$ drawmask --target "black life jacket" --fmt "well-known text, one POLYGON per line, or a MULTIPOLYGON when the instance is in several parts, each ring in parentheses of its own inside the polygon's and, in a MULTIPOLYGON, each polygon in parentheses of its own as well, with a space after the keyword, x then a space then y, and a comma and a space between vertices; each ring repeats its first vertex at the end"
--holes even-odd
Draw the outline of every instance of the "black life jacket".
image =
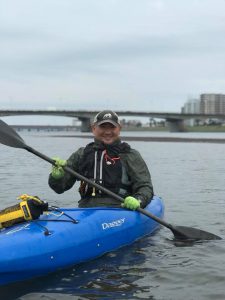
MULTIPOLYGON (((120 153, 129 152, 131 147, 125 142, 118 141, 111 145, 104 144, 100 142, 96 141, 87 145, 84 149, 83 155, 79 165, 79 173, 91 180, 117 194, 118 194, 119 190, 124 187, 122 183, 122 164, 120 158, 120 153)), ((81 198, 100 196, 104 197, 105 195, 100 191, 90 186, 86 182, 81 181, 79 191, 81 195, 81 198)))

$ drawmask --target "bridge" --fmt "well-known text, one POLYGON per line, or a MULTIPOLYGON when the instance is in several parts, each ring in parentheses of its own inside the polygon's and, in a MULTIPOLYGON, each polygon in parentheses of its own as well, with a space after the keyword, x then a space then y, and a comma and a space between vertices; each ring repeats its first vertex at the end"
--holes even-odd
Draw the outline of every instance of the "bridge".
MULTIPOLYGON (((193 119, 200 119, 198 120, 207 119, 221 119, 225 120, 225 114, 198 114, 184 113, 162 112, 158 112, 136 111, 116 111, 120 117, 130 116, 141 117, 150 117, 154 118, 165 119, 168 124, 169 128, 171 132, 181 132, 185 130, 184 125, 184 120, 193 119)), ((55 116, 60 116, 76 118, 81 121, 81 131, 86 132, 90 131, 90 124, 94 117, 99 111, 87 110, 0 110, 0 117, 11 116, 33 115, 37 115, 44 116, 42 115, 55 116)))

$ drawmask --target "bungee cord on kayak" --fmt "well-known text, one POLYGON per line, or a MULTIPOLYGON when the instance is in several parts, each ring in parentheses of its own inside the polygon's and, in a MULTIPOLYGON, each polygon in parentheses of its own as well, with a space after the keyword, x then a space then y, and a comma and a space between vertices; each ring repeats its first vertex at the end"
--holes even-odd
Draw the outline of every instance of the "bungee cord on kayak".
MULTIPOLYGON (((26 221, 33 221, 39 226, 38 222, 42 222, 46 221, 51 222, 70 222, 74 224, 78 224, 78 221, 68 214, 63 210, 58 207, 54 206, 50 206, 46 201, 41 200, 38 196, 34 196, 26 194, 23 194, 16 198, 21 201, 17 204, 6 208, 0 211, 0 229, 7 228, 12 226, 16 224, 22 223, 26 221), (48 219, 40 218, 41 215, 50 215, 52 211, 60 212, 60 215, 57 215, 58 219, 48 219), (66 216, 69 220, 60 219, 61 216, 66 216)), ((47 228, 41 225, 41 227, 45 228, 46 232, 49 232, 47 228)))

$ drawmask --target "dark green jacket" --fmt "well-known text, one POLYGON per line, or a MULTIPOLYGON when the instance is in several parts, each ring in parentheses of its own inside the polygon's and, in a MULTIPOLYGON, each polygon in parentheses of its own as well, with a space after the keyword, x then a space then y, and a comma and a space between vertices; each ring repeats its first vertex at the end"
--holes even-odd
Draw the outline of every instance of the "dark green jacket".
MULTIPOLYGON (((146 164, 140 154, 137 150, 131 148, 129 152, 124 153, 120 153, 120 158, 122 165, 122 183, 130 186, 131 196, 135 197, 141 201, 141 206, 144 207, 150 202, 153 196, 153 188, 149 171, 146 164)), ((65 173, 64 177, 56 180, 50 174, 49 179, 49 185, 55 192, 59 194, 65 191, 70 189, 74 184, 76 182, 76 178, 69 174, 65 173)), ((93 197, 86 199, 81 199, 79 202, 79 207, 85 207, 104 206, 117 207, 121 205, 118 201, 108 196, 106 197, 93 197)), ((67 161, 67 165, 74 170, 79 173, 79 165, 82 160, 84 150, 84 146, 72 154, 67 161)), ((119 194, 123 197, 127 196, 126 192, 121 190, 119 194)))

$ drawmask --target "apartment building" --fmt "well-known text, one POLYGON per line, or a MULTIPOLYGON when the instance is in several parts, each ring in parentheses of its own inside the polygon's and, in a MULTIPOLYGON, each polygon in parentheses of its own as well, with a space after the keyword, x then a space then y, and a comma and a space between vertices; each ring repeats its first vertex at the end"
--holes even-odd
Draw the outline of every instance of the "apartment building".
POLYGON ((200 97, 200 113, 207 114, 225 114, 225 95, 223 94, 201 94, 200 97))

